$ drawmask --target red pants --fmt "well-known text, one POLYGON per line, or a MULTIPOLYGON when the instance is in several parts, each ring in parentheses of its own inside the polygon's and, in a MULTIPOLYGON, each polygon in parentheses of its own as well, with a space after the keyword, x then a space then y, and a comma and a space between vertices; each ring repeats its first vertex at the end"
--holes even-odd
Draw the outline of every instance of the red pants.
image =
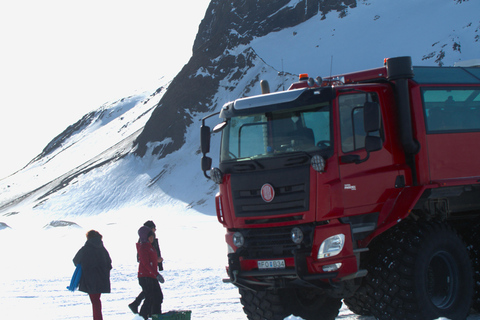
POLYGON ((102 313, 102 307, 100 298, 101 294, 102 293, 99 293, 95 294, 89 294, 90 299, 92 304, 93 314, 93 320, 103 320, 102 313))

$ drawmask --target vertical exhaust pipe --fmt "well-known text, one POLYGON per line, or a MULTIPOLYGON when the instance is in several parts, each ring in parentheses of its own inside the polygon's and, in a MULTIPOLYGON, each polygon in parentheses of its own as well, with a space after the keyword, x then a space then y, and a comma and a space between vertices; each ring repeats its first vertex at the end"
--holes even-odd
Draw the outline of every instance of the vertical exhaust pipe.
POLYGON ((410 79, 414 76, 411 57, 407 56, 401 57, 390 58, 386 60, 387 78, 388 81, 393 81, 395 84, 396 101, 398 109, 398 117, 400 132, 400 137, 402 145, 406 153, 413 155, 419 152, 420 148, 420 144, 413 136, 413 128, 410 107, 410 103, 408 85, 408 79, 410 79))
POLYGON ((270 93, 270 90, 268 81, 264 80, 261 80, 260 82, 262 93, 262 94, 266 94, 270 93))

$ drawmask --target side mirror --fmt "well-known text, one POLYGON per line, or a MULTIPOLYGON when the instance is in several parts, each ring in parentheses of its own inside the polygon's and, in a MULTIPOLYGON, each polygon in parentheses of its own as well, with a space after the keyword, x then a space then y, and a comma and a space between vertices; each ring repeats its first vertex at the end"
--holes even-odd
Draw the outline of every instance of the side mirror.
POLYGON ((383 145, 382 139, 380 137, 374 136, 366 136, 365 139, 365 148, 367 152, 372 152, 377 151, 382 149, 383 145))
POLYGON ((363 105, 364 117, 364 128, 365 132, 369 133, 370 132, 374 132, 380 130, 381 126, 381 121, 379 104, 375 102, 365 102, 364 107, 363 105))
POLYGON ((365 149, 367 153, 366 157, 364 159, 360 159, 359 155, 347 155, 340 157, 341 163, 352 163, 359 164, 364 162, 368 160, 370 156, 370 153, 376 151, 381 150, 383 146, 383 143, 381 138, 376 136, 366 136, 365 139, 365 149))
POLYGON ((201 150, 204 155, 210 152, 210 140, 211 136, 210 127, 203 125, 201 127, 201 150))
POLYGON ((356 164, 362 163, 368 160, 370 156, 370 153, 376 151, 381 150, 383 146, 383 143, 381 138, 376 136, 366 136, 365 139, 365 147, 367 154, 365 158, 363 159, 355 159, 353 162, 356 164))
POLYGON ((207 171, 211 170, 212 164, 212 158, 208 157, 204 155, 201 159, 201 163, 202 171, 203 171, 206 178, 211 179, 211 177, 207 175, 207 171))
POLYGON ((203 155, 201 162, 203 172, 204 171, 206 171, 211 170, 212 164, 212 159, 210 157, 204 156, 203 155))
POLYGON ((367 153, 366 157, 364 159, 356 158, 346 158, 343 160, 349 162, 353 162, 356 164, 362 163, 368 160, 371 152, 378 151, 382 149, 383 145, 382 139, 377 136, 370 136, 369 133, 375 132, 381 130, 381 121, 380 108, 378 103, 374 102, 365 102, 363 107, 364 117, 364 129, 367 134, 365 138, 365 149, 367 153))

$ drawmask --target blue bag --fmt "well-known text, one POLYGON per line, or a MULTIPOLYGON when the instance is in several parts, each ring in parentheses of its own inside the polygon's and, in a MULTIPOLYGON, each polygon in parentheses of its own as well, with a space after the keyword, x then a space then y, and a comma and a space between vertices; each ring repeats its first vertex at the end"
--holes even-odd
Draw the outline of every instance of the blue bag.
POLYGON ((78 288, 82 273, 82 271, 81 264, 77 264, 76 268, 73 275, 69 286, 67 286, 67 289, 73 292, 74 291, 78 288))

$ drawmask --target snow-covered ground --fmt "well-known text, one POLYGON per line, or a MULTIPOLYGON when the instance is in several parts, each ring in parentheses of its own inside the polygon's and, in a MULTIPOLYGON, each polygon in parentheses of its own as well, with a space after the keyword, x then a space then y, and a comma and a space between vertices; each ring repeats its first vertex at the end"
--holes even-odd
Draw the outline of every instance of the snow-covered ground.
POLYGON ((182 205, 178 204, 157 209, 139 208, 131 208, 103 214, 99 216, 62 218, 79 225, 66 227, 43 227, 51 222, 46 218, 33 216, 23 220, 24 224, 21 228, 5 229, 0 232, 1 247, 0 282, 1 319, 91 319, 91 306, 87 295, 77 291, 72 293, 66 289, 74 269, 72 259, 79 248, 84 244, 86 230, 95 229, 103 234, 105 246, 110 253, 113 263, 111 275, 112 293, 102 295, 104 319, 134 319, 133 315, 127 306, 141 290, 136 277, 137 267, 135 245, 137 238, 137 229, 147 220, 152 219, 157 223, 159 239, 165 261, 163 274, 166 280, 163 288, 165 299, 163 306, 164 311, 183 309, 193 310, 194 319, 245 319, 234 286, 223 283, 225 250, 222 229, 214 217, 199 214, 192 210, 182 210, 182 205))
MULTIPOLYGON (((157 234, 165 261, 163 275, 166 280, 162 286, 165 298, 162 310, 192 310, 192 319, 231 320, 246 319, 239 301, 238 292, 234 286, 221 281, 225 277, 226 247, 223 239, 224 231, 214 216, 205 215, 187 207, 184 203, 179 202, 157 208, 128 208, 99 215, 60 217, 65 221, 75 222, 79 226, 47 227, 55 216, 46 217, 30 213, 22 219, 22 224, 10 229, 0 230, 0 275, 0 303, 0 319, 31 319, 60 320, 69 319, 84 320, 91 319, 91 306, 87 294, 77 291, 72 293, 66 289, 74 269, 72 258, 84 243, 86 230, 95 229, 104 235, 104 243, 113 261, 113 269, 111 273, 112 293, 102 295, 104 319, 127 320, 141 320, 138 316, 133 315, 127 306, 140 291, 136 274, 137 268, 135 248, 138 227, 151 218, 156 222, 158 230, 157 234)), ((352 320, 357 319, 370 320, 374 318, 356 316, 343 306, 337 319, 352 320)), ((480 319, 480 316, 469 316, 469 320, 480 319)), ((287 319, 300 319, 292 316, 287 319)))
MULTIPOLYGON (((85 241, 85 233, 90 229, 96 229, 103 234, 105 246, 110 253, 113 263, 111 275, 112 293, 102 295, 104 319, 131 320, 136 318, 127 307, 140 291, 136 276, 137 268, 135 245, 137 238, 137 230, 147 219, 153 219, 159 228, 157 233, 165 262, 163 275, 166 281, 162 286, 165 298, 162 310, 192 310, 192 319, 246 319, 239 301, 238 291, 233 285, 223 283, 222 278, 225 277, 226 247, 223 239, 224 231, 213 216, 207 216, 186 208, 180 203, 175 205, 163 207, 159 209, 133 208, 103 214, 99 216, 78 217, 67 221, 76 222, 79 226, 43 228, 49 223, 48 219, 31 216, 20 229, 5 229, 0 232, 0 255, 2 259, 0 266, 0 300, 2 304, 0 311, 0 319, 91 319, 91 306, 87 294, 77 291, 72 293, 66 289, 74 269, 72 258, 85 241)), ((341 319, 357 319, 345 310, 341 319)))

